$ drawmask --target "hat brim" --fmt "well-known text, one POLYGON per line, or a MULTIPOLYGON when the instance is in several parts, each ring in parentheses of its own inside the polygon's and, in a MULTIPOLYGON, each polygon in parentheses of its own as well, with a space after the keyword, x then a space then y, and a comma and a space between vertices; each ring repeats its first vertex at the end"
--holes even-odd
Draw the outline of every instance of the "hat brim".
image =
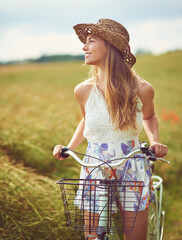
POLYGON ((87 24, 83 24, 85 23, 81 24, 78 24, 74 26, 73 27, 81 42, 85 44, 87 39, 88 34, 89 34, 100 37, 108 42, 120 52, 123 56, 126 63, 131 67, 133 66, 136 61, 136 59, 134 55, 130 52, 130 48, 126 53, 126 49, 128 49, 129 45, 127 40, 120 34, 119 33, 115 33, 112 31, 108 29, 106 30, 97 24, 91 24, 93 23, 87 24))

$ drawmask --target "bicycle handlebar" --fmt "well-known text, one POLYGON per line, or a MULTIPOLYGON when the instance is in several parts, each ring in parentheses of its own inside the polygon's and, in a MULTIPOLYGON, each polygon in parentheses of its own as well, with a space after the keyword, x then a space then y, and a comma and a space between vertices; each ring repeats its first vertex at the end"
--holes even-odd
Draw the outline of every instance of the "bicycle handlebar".
POLYGON ((160 160, 165 162, 169 164, 170 162, 165 159, 161 158, 156 158, 155 154, 154 153, 149 147, 146 143, 142 143, 140 148, 135 150, 131 152, 126 156, 120 160, 116 163, 111 163, 112 161, 116 161, 116 158, 115 160, 111 160, 106 162, 101 161, 100 163, 86 163, 81 160, 74 152, 67 147, 63 147, 61 151, 60 152, 60 156, 64 158, 67 158, 68 156, 72 156, 81 166, 86 167, 105 167, 109 165, 111 167, 117 167, 121 165, 130 158, 135 155, 139 153, 143 153, 145 157, 146 158, 152 161, 160 160))

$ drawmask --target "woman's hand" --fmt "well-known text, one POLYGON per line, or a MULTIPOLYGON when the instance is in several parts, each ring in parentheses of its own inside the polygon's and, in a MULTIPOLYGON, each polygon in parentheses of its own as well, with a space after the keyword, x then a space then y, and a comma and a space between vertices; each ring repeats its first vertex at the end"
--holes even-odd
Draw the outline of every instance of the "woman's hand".
POLYGON ((60 152, 63 146, 61 145, 57 145, 54 147, 53 154, 53 155, 56 159, 60 160, 64 160, 66 159, 60 156, 60 152))
POLYGON ((154 152, 156 156, 156 157, 161 158, 167 155, 168 149, 168 147, 167 146, 160 143, 153 143, 150 147, 154 152))

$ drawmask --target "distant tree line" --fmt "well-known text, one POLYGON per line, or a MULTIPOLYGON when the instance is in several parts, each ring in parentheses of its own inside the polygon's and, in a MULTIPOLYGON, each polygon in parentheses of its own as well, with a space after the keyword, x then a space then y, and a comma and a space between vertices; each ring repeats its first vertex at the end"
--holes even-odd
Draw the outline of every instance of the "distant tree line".
MULTIPOLYGON (((16 60, 4 62, 0 61, 0 65, 20 64, 35 63, 55 62, 73 61, 83 61, 84 59, 84 55, 71 55, 67 54, 63 55, 58 55, 58 54, 56 55, 44 55, 36 59, 30 59, 20 60, 16 60)), ((154 54, 150 51, 149 50, 140 48, 135 53, 136 56, 148 55, 152 55, 154 54)), ((168 51, 167 53, 182 51, 180 50, 176 50, 172 51, 168 51)))
POLYGON ((141 48, 140 48, 136 51, 135 55, 137 56, 146 55, 152 55, 152 52, 149 50, 141 48))
POLYGON ((4 65, 17 64, 34 63, 40 63, 51 62, 68 61, 79 61, 84 60, 84 55, 71 55, 67 54, 65 55, 44 55, 36 59, 30 59, 20 60, 16 60, 4 62, 0 62, 0 65, 4 65))

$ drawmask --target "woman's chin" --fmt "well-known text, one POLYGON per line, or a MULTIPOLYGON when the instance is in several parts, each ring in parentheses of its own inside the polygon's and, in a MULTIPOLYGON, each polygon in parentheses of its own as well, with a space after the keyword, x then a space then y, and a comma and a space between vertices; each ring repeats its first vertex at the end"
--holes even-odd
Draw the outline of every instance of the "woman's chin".
POLYGON ((91 61, 87 59, 85 59, 85 64, 88 65, 95 65, 97 64, 93 61, 91 61))
POLYGON ((88 65, 95 65, 93 63, 89 61, 85 61, 85 64, 88 65))

